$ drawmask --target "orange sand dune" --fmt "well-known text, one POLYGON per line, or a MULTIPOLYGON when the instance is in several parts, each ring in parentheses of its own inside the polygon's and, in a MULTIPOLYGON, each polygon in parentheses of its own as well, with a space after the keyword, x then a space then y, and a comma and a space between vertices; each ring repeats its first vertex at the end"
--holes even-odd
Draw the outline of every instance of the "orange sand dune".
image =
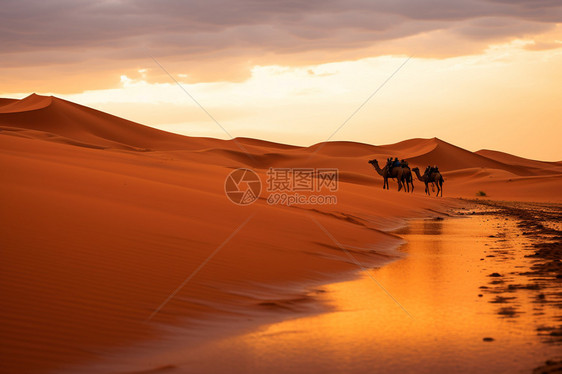
POLYGON ((432 165, 437 164, 443 170, 454 170, 477 167, 506 170, 518 175, 534 175, 538 170, 517 165, 513 165, 500 162, 460 148, 436 138, 431 139, 414 139, 399 143, 397 143, 396 151, 393 144, 387 147, 398 153, 399 152, 412 163, 420 165, 432 165), (407 148, 403 147, 404 143, 408 144, 407 148))
POLYGON ((507 153, 497 151, 489 150, 480 150, 475 153, 497 161, 501 162, 505 164, 516 165, 520 165, 533 168, 537 168, 541 169, 543 168, 555 170, 562 173, 562 161, 554 162, 537 161, 512 155, 507 153))
POLYGON ((385 154, 383 148, 367 144, 354 142, 342 141, 334 141, 332 142, 316 144, 306 148, 309 152, 320 155, 324 155, 340 157, 355 157, 360 156, 367 157, 373 154, 385 154))
POLYGON ((237 142, 245 145, 254 146, 262 148, 266 148, 270 149, 271 148, 275 149, 277 148, 286 150, 291 149, 299 149, 300 147, 292 145, 288 145, 286 144, 273 142, 257 139, 241 137, 233 139, 233 142, 237 142))
POLYGON ((4 98, 0 98, 0 107, 10 104, 15 103, 21 101, 17 99, 4 98))
POLYGON ((3 371, 9 372, 43 372, 86 360, 95 360, 112 348, 159 336, 161 324, 195 325, 215 315, 241 315, 286 312, 306 296, 307 288, 358 269, 338 245, 346 246, 357 259, 367 266, 381 264, 396 256, 390 249, 401 241, 384 231, 403 223, 403 218, 433 216, 457 201, 424 196, 421 183, 417 182, 415 194, 398 193, 392 181, 390 191, 382 191, 382 179, 366 160, 394 155, 410 159, 411 165, 439 164, 445 175, 445 196, 473 196, 477 190, 488 191, 493 198, 516 198, 560 201, 561 173, 545 174, 550 166, 540 163, 513 165, 467 151, 436 139, 416 139, 394 145, 378 146, 348 142, 301 147, 243 138, 227 141, 170 134, 56 98, 33 95, 21 100, 0 100, 1 248, 0 290, 4 301, 0 312, 3 371), (270 167, 327 167, 341 170, 336 205, 267 205, 266 174, 270 167), (225 178, 234 168, 252 167, 262 179, 262 196, 251 206, 239 206, 229 202, 224 193, 225 178), (162 302, 219 247, 219 252, 148 323, 144 323, 162 302), (243 224, 239 232, 227 240, 243 224))
POLYGON ((47 97, 33 94, 23 99, 0 107, 0 126, 41 131, 98 147, 144 151, 151 150, 188 149, 199 149, 218 144, 223 144, 225 142, 215 139, 197 138, 193 139, 183 136, 161 131, 129 121, 83 106, 54 97, 47 97))
POLYGON ((51 97, 44 96, 33 94, 21 100, 14 101, 4 106, 0 109, 0 113, 18 113, 32 111, 47 108, 55 101, 60 100, 51 96, 51 97))

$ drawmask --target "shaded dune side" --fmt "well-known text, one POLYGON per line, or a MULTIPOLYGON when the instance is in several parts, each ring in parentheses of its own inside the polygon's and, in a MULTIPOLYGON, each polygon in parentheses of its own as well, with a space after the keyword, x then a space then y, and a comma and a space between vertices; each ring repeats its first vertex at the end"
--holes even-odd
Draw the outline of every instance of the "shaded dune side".
MULTIPOLYGON (((4 98, 0 98, 0 107, 3 107, 9 104, 12 104, 19 101, 18 99, 4 98)), ((0 110, 0 114, 2 112, 1 108, 0 110)))

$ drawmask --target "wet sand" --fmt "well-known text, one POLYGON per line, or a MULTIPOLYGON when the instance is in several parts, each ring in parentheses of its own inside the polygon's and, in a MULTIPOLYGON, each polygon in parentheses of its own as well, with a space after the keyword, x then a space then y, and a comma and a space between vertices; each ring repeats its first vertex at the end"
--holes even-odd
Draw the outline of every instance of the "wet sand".
MULTIPOLYGON (((527 303, 533 304, 533 316, 552 316, 537 323, 536 332, 543 343, 560 347, 562 339, 562 205, 556 204, 486 201, 477 201, 471 202, 483 210, 472 213, 484 216, 503 217, 507 221, 515 220, 517 228, 513 228, 500 221, 496 226, 495 244, 489 257, 495 267, 515 256, 528 258, 531 263, 530 267, 515 266, 502 273, 496 272, 490 274, 490 283, 481 287, 482 291, 494 296, 493 303, 498 304, 498 315, 507 318, 517 318, 523 313, 520 309, 521 298, 525 298, 527 303), (521 241, 520 236, 525 238, 523 251, 513 252, 510 245, 513 241, 521 241)), ((562 360, 558 358, 551 359, 535 369, 533 373, 547 373, 562 372, 562 360)))
POLYGON ((74 368, 73 372, 141 372, 150 368, 160 372, 188 373, 193 372, 220 373, 269 372, 274 373, 337 372, 360 373, 387 372, 414 373, 486 372, 501 373, 527 373, 547 360, 560 359, 559 345, 545 343, 544 337, 537 334, 537 328, 550 324, 560 316, 559 309, 541 304, 539 313, 535 290, 522 289, 505 300, 498 299, 498 294, 486 288, 498 279, 489 275, 494 272, 507 274, 510 281, 523 284, 535 261, 524 252, 531 241, 527 236, 517 236, 518 220, 508 217, 489 215, 474 215, 469 218, 426 220, 415 220, 397 233, 408 242, 398 250, 404 257, 370 272, 372 277, 363 273, 359 278, 323 286, 311 295, 324 306, 325 310, 302 309, 297 318, 287 319, 289 314, 258 317, 251 322, 241 319, 209 321, 202 330, 168 331, 168 338, 155 343, 116 353, 113 359, 89 368, 74 368), (267 322, 252 331, 224 334, 233 324, 240 329, 251 328, 252 324, 267 322), (513 314, 500 312, 511 306, 518 311, 513 314), (280 322, 271 322, 276 318, 285 319, 280 322))

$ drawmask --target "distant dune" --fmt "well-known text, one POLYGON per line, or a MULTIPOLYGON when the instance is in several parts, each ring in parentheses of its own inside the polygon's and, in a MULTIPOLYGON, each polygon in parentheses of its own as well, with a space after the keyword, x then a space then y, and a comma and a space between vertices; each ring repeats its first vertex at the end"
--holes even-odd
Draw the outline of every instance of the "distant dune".
POLYGON ((94 147, 145 151, 150 150, 164 150, 201 148, 208 145, 204 142, 213 142, 209 139, 192 138, 165 132, 145 126, 96 110, 54 97, 49 97, 33 94, 21 100, 10 102, 0 107, 0 126, 4 126, 44 132, 55 137, 63 143, 65 138, 72 142, 77 142, 94 147))
POLYGON ((8 372, 44 372, 83 360, 95 360, 104 350, 157 336, 161 324, 193 323, 217 315, 261 313, 265 304, 277 306, 280 313, 288 307, 279 300, 302 299, 304 289, 273 287, 280 284, 316 284, 334 279, 340 274, 357 270, 333 240, 314 222, 320 223, 343 245, 354 249, 354 255, 364 264, 380 264, 396 255, 390 249, 401 241, 385 231, 403 223, 403 218, 433 216, 458 203, 449 197, 473 197, 482 190, 491 198, 562 202, 562 165, 525 159, 495 151, 470 152, 438 139, 413 139, 390 145, 371 145, 352 142, 332 142, 300 147, 247 138, 224 140, 183 136, 161 131, 54 97, 32 95, 22 100, 0 99, 1 247, 0 290, 4 307, 0 309, 3 368, 8 372), (340 176, 337 205, 269 206, 263 196, 251 206, 241 207, 229 202, 224 193, 225 178, 235 168, 253 168, 261 178, 264 193, 269 167, 339 168, 340 176), (382 164, 390 156, 408 159, 412 168, 438 164, 445 178, 444 198, 426 197, 418 180, 413 195, 396 191, 396 182, 390 181, 391 191, 382 191, 382 179, 366 161, 375 158, 382 164), (250 220, 224 247, 148 324, 144 323, 165 298, 250 216, 250 220))
POLYGON ((497 161, 505 164, 514 165, 519 165, 528 167, 533 168, 551 170, 557 170, 562 173, 562 161, 553 162, 539 161, 529 159, 516 156, 506 153, 498 151, 488 150, 480 150, 475 153, 480 155, 497 161))

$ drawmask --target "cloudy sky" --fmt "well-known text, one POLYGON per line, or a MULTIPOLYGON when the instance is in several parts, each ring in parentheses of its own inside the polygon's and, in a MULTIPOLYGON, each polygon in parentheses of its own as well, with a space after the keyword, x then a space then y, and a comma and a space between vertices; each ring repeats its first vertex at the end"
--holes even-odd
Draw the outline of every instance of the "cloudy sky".
POLYGON ((304 145, 324 141, 382 85, 378 92, 345 125, 331 140, 351 140, 377 144, 392 143, 406 138, 435 136, 471 150, 492 148, 536 159, 562 160, 562 87, 562 0, 343 0, 269 1, 248 0, 158 1, 3 0, 0 10, 0 96, 21 98, 33 92, 58 96, 152 126, 186 135, 228 137, 175 82, 179 82, 230 134, 304 145))

